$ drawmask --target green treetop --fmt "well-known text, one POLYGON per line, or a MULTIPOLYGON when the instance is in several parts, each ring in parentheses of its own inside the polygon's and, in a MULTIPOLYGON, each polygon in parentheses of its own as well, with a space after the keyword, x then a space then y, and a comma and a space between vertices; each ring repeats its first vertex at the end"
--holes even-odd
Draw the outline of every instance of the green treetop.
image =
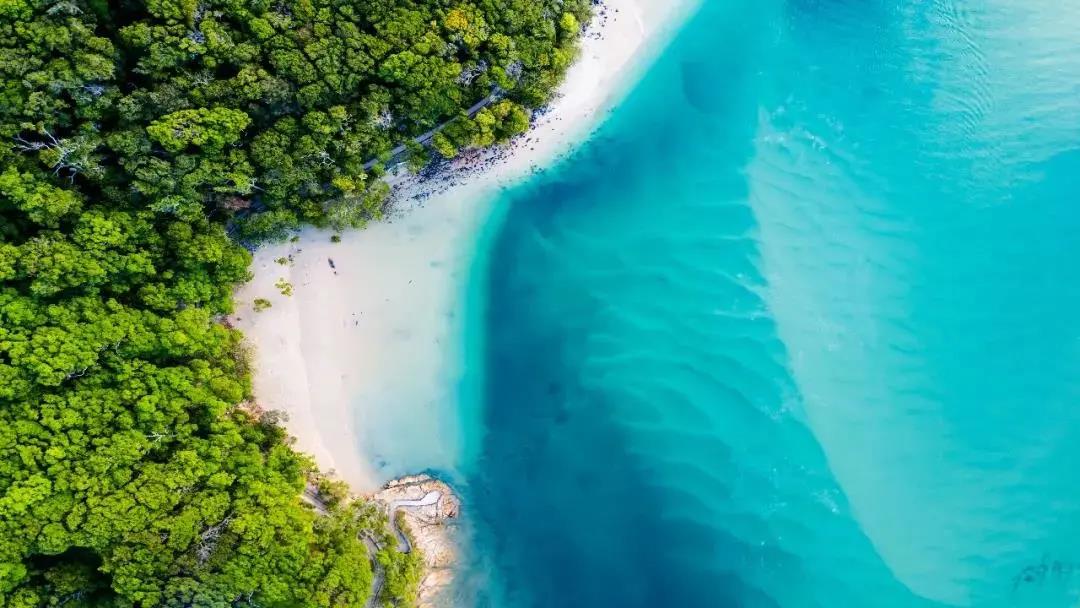
MULTIPOLYGON (((365 163, 448 120, 430 144, 440 156, 507 139, 528 127, 529 109, 545 102, 573 55, 579 25, 589 17, 589 0, 133 0, 0 0, 0 608, 51 606, 241 606, 342 608, 363 605, 372 588, 372 559, 387 571, 385 602, 407 606, 418 576, 418 559, 387 550, 370 557, 359 536, 383 525, 364 504, 339 500, 322 517, 299 500, 315 471, 310 459, 290 448, 283 430, 254 406, 248 365, 240 334, 226 324, 234 286, 248 279, 249 246, 269 238, 284 238, 303 222, 344 229, 381 217, 389 186, 365 163), (463 111, 485 98, 494 101, 470 118, 463 111)), ((414 165, 428 154, 414 145, 407 149, 414 165)))

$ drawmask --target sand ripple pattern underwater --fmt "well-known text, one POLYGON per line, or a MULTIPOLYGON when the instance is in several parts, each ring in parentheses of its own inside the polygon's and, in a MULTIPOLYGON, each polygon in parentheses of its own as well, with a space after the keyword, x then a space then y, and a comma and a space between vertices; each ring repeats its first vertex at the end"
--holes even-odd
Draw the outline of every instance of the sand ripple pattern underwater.
POLYGON ((477 569, 490 574, 472 605, 504 607, 1072 607, 1080 598, 1080 40, 1080 3, 1045 0, 930 1, 902 0, 708 0, 607 124, 573 159, 505 195, 503 216, 479 276, 484 329, 471 346, 482 370, 480 426, 472 431, 476 460, 465 474, 474 520, 477 569))

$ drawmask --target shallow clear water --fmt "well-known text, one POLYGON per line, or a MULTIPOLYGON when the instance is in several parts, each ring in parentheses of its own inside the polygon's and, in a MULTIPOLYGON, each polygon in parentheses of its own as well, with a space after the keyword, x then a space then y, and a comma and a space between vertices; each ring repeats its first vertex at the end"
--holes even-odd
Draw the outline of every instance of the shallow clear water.
POLYGON ((1041 0, 969 2, 812 0, 708 0, 596 137, 566 163, 507 193, 473 273, 471 363, 478 388, 475 419, 466 427, 472 461, 463 473, 473 530, 473 605, 504 607, 648 606, 795 607, 1075 606, 1080 596, 1080 213, 1080 4, 1041 0))

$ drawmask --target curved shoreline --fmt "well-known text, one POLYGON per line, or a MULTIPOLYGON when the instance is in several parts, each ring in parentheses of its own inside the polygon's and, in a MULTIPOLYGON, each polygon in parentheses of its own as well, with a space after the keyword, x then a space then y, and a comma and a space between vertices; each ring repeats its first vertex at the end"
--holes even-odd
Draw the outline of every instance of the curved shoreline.
POLYGON ((465 459, 458 391, 465 369, 460 357, 447 356, 461 339, 464 316, 458 308, 477 236, 491 212, 495 194, 564 157, 596 127, 680 23, 688 17, 699 0, 606 0, 583 36, 581 52, 549 107, 536 117, 530 131, 505 146, 469 153, 455 160, 434 182, 413 176, 393 175, 394 201, 388 219, 340 236, 340 242, 331 242, 332 232, 305 228, 292 242, 263 247, 254 254, 253 279, 235 292, 236 312, 231 319, 253 348, 255 394, 260 408, 284 412, 297 448, 312 455, 322 471, 345 481, 353 489, 385 504, 390 517, 403 512, 428 567, 421 588, 423 606, 451 583, 459 555, 447 519, 456 517, 460 502, 449 485, 429 477, 404 477, 418 470, 459 471, 465 459), (257 313, 253 310, 254 298, 267 298, 272 307, 257 313), (421 504, 434 485, 440 483, 436 502, 421 504), (292 285, 291 295, 280 294, 279 280, 292 285), (429 485, 423 496, 412 495, 429 485))
POLYGON ((305 228, 294 242, 260 247, 253 260, 254 278, 236 291, 233 325, 243 331, 254 352, 255 394, 261 408, 285 412, 297 448, 311 454, 324 471, 334 473, 357 491, 372 491, 390 479, 425 469, 457 470, 462 451, 455 391, 463 370, 446 355, 461 333, 460 288, 478 232, 490 212, 494 194, 564 156, 595 127, 625 89, 632 85, 662 41, 696 7, 696 0, 668 3, 657 0, 607 0, 583 37, 581 53, 548 109, 535 119, 532 129, 509 145, 471 153, 454 160, 435 182, 410 176, 392 178, 395 200, 387 220, 340 235, 340 242, 332 244, 330 231, 305 228), (259 313, 253 310, 254 298, 266 298, 273 306, 259 313), (282 279, 293 286, 292 296, 282 295, 274 284, 282 279))

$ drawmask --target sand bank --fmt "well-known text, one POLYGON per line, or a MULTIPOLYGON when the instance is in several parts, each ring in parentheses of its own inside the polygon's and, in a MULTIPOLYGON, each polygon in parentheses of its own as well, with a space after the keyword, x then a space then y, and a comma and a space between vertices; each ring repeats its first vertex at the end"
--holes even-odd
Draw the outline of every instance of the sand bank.
POLYGON ((547 166, 585 138, 645 66, 660 45, 697 3, 692 0, 606 0, 586 33, 581 54, 550 107, 529 133, 506 147, 456 161, 459 170, 434 183, 400 178, 390 219, 344 235, 334 244, 328 231, 304 230, 296 242, 260 248, 253 263, 254 279, 237 291, 234 321, 255 349, 255 392, 261 408, 285 411, 298 448, 312 454, 324 470, 332 470, 358 491, 372 491, 389 479, 426 468, 456 469, 461 450, 456 411, 456 391, 461 374, 455 345, 460 332, 459 296, 476 235, 498 189, 511 185, 539 167, 547 166), (258 313, 252 310, 254 298, 267 298, 273 307, 258 313), (283 280, 292 285, 292 296, 283 295, 275 284, 283 280))

